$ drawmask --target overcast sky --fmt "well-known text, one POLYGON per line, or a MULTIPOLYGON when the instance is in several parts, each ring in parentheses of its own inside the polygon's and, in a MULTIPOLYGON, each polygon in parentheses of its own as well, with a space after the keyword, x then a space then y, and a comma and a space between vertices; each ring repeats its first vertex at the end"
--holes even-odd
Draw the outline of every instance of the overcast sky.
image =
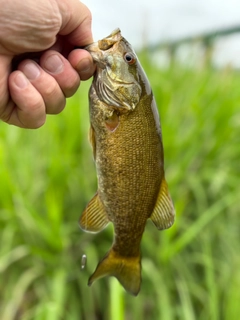
MULTIPOLYGON (((140 48, 144 41, 153 44, 162 40, 179 38, 217 29, 236 25, 240 25, 240 0, 139 0, 135 1, 123 0, 82 0, 88 6, 92 13, 93 17, 93 31, 94 39, 97 40, 107 35, 113 30, 118 27, 120 28, 124 37, 136 48, 140 48)), ((220 41, 219 45, 220 61, 224 55, 231 56, 231 60, 240 56, 240 35, 229 40, 220 41)))
POLYGON ((117 27, 121 29, 125 37, 129 38, 134 45, 141 45, 143 31, 150 42, 156 42, 162 39, 182 37, 183 36, 217 28, 238 24, 240 25, 240 0, 147 0, 139 0, 135 1, 123 0, 85 0, 84 3, 91 9, 93 16, 93 32, 96 39, 103 37, 117 27))

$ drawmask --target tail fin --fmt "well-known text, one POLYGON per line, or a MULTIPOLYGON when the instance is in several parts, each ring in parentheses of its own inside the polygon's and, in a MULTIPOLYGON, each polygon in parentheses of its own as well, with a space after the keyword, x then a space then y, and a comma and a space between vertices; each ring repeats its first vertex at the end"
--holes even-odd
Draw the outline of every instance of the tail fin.
POLYGON ((95 271, 89 279, 88 285, 90 286, 94 281, 105 276, 115 276, 124 288, 128 292, 135 296, 139 293, 140 289, 141 281, 141 261, 140 254, 136 257, 122 257, 115 253, 113 249, 111 249, 108 254, 104 257, 102 261, 100 261, 95 271))

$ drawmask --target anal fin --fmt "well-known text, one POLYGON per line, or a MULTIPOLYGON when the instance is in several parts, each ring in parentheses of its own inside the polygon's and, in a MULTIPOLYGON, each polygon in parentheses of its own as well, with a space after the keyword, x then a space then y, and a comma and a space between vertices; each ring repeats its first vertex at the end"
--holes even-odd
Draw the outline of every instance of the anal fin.
POLYGON ((152 214, 150 218, 155 225, 159 230, 166 229, 170 227, 171 227, 174 222, 175 216, 175 212, 171 197, 168 191, 168 187, 165 179, 163 178, 160 188, 155 207, 152 214))
POLYGON ((96 233, 99 232, 105 228, 109 222, 105 209, 99 197, 98 193, 95 194, 95 195, 90 201, 84 211, 80 219, 79 224, 80 226, 84 231, 96 233))

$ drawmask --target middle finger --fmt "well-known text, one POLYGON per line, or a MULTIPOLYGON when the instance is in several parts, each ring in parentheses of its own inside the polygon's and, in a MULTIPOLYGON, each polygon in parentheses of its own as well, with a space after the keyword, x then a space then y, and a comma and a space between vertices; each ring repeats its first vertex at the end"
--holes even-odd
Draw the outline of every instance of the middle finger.
POLYGON ((55 79, 41 68, 35 61, 31 60, 24 60, 19 64, 18 69, 23 72, 28 79, 41 95, 44 101, 46 109, 46 113, 51 114, 56 114, 60 112, 64 109, 66 103, 66 99, 60 87, 55 79))

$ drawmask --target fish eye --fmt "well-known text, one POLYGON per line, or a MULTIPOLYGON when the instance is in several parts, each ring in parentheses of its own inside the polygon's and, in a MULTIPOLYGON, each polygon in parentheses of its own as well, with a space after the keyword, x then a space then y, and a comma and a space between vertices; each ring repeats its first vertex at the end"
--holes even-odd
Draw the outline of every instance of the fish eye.
POLYGON ((131 53, 125 53, 124 56, 124 60, 130 65, 134 64, 136 61, 136 60, 135 56, 131 53))

